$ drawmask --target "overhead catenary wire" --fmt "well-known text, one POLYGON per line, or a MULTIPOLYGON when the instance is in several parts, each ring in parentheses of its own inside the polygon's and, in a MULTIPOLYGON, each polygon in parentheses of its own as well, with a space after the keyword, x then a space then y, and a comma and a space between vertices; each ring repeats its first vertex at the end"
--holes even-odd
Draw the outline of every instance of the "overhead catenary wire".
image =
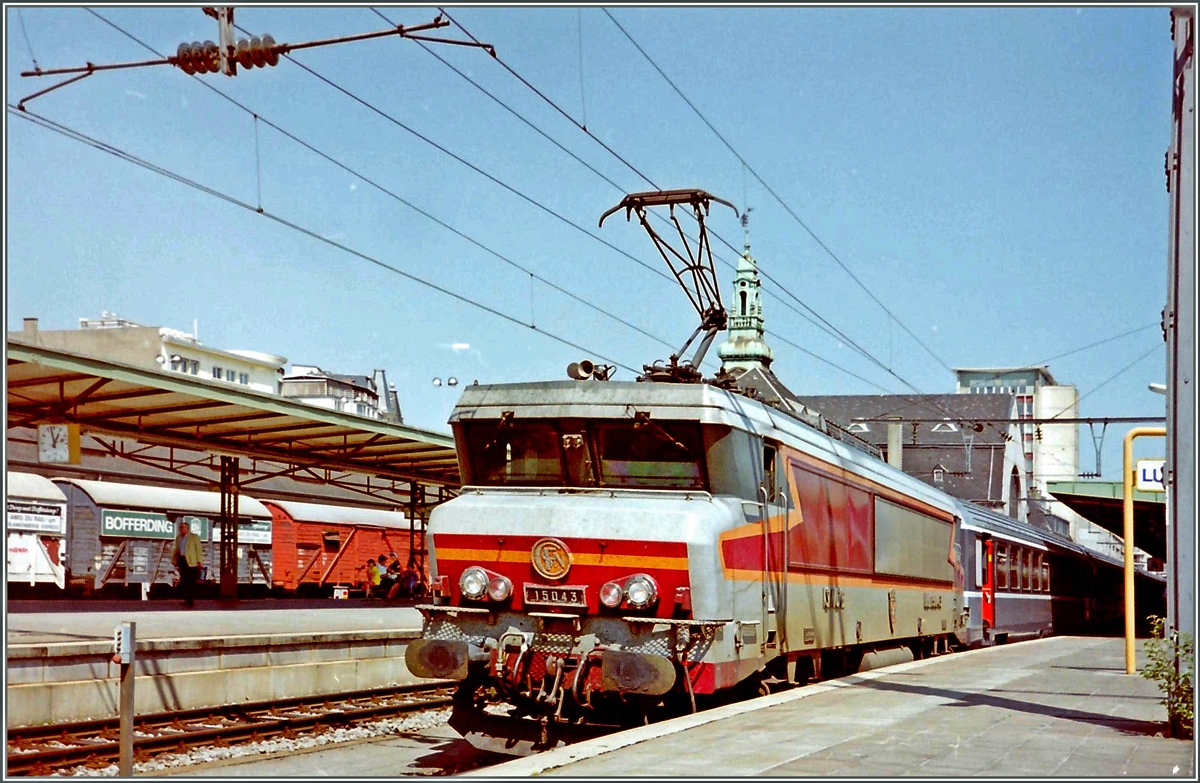
MULTIPOLYGON (((759 267, 759 274, 810 313, 812 317, 798 310, 768 287, 764 289, 778 300, 787 308, 832 337, 849 346, 863 357, 898 380, 918 394, 925 394, 893 371, 890 363, 884 363, 856 341, 826 319, 768 272, 759 267)), ((526 78, 505 62, 493 51, 491 56, 504 68, 560 114, 582 130, 586 130, 569 113, 538 89, 526 78)), ((600 143, 604 148, 652 187, 659 188, 657 184, 607 145, 600 143)), ((445 14, 469 39, 478 42, 478 38, 451 15, 445 14)), ((736 253, 740 252, 730 242, 713 230, 711 234, 736 253)), ((486 93, 487 91, 456 69, 459 74, 486 93)), ((732 264, 718 257, 723 264, 732 268, 732 264)), ((517 114, 512 108, 505 106, 510 112, 517 114)), ((488 93, 490 97, 504 105, 496 98, 488 93)), ((379 15, 387 21, 387 16, 379 15)), ((589 137, 596 137, 589 132, 589 137)), ((444 8, 438 10, 445 13, 444 8)))
POLYGON ((1049 418, 1055 419, 1072 408, 1077 406, 1084 399, 1091 395, 1125 373, 1150 356, 1157 350, 1165 347, 1159 343, 1118 370, 1098 385, 1076 399, 1073 403, 1049 418))
POLYGON ((559 343, 604 360, 636 374, 638 370, 560 335, 535 326, 507 313, 413 274, 368 254, 326 237, 315 231, 269 211, 260 209, 232 195, 203 184, 171 170, 148 161, 105 142, 27 110, 21 111, 11 102, 7 106, 9 114, 135 165, 232 205, 262 216, 274 222, 430 289, 516 325, 527 328, 559 343))
MULTIPOLYGON (((770 294, 778 299, 782 305, 830 336, 850 346, 865 358, 883 369, 890 371, 890 363, 886 365, 855 341, 835 326, 768 273, 760 268, 758 272, 809 312, 812 316, 800 311, 773 291, 766 289, 770 294)), ((537 133, 616 189, 625 193, 624 188, 567 148, 476 81, 432 50, 422 45, 425 50, 454 72, 537 133)), ((549 104, 583 130, 587 130, 566 112, 497 56, 492 55, 502 66, 549 104)), ((609 147, 601 145, 654 188, 659 187, 609 147)), ((448 15, 463 33, 474 40, 478 40, 472 33, 448 15)), ((709 231, 728 247, 736 252, 736 248, 717 233, 709 231)), ((386 22, 393 25, 392 20, 374 8, 370 8, 373 12, 386 22)), ((822 358, 827 363, 857 378, 861 378, 838 365, 822 358)), ((723 258, 717 257, 729 269, 736 268, 734 264, 723 258)), ((664 273, 659 273, 665 280, 672 280, 664 273)), ((666 221, 661 215, 654 215, 658 219, 666 221)), ((876 388, 883 388, 876 384, 870 383, 876 388)))
MULTIPOLYGON (((667 347, 671 347, 671 343, 643 329, 536 273, 442 220, 367 176, 321 150, 259 114, 198 76, 192 75, 194 80, 254 118, 255 125, 256 165, 257 170, 258 148, 257 124, 261 122, 294 142, 388 196, 503 262, 529 275, 534 279, 576 301, 667 347)), ((87 10, 102 21, 148 50, 157 54, 151 46, 90 8, 87 10)), ((258 182, 259 204, 261 209, 261 178, 259 174, 258 182)))
POLYGON ((1152 328, 1160 324, 1155 323, 1151 323, 1086 345, 1039 361, 1029 366, 1043 366, 1054 360, 1064 358, 1087 350, 1152 328))
POLYGON ((703 114, 610 12, 607 8, 601 8, 633 45, 702 121, 749 171, 766 190, 831 258, 853 279, 856 284, 932 357, 948 371, 953 372, 952 368, 898 318, 828 246, 778 194, 712 124, 703 114))
MULTIPOLYGON (((285 54, 284 57, 319 80, 367 108, 448 156, 452 158, 531 204, 622 255, 651 272, 667 280, 674 282, 668 275, 655 266, 650 265, 579 225, 537 200, 487 172, 424 135, 418 132, 376 106, 297 60, 291 55, 285 54)), ((835 330, 835 335, 861 352, 869 359, 883 368, 917 393, 922 394, 916 387, 890 370, 849 338, 835 330)), ((273 128, 333 163, 349 170, 342 164, 274 124, 268 122, 273 128)), ((152 52, 158 53, 150 46, 121 28, 93 10, 87 9, 90 13, 152 52)), ((437 220, 427 213, 397 196, 368 178, 356 172, 352 172, 378 189, 394 197, 432 219, 437 220)), ((199 82, 244 110, 253 114, 253 111, 228 96, 202 79, 198 79, 199 82)), ((509 263, 514 262, 499 255, 467 236, 455 230, 461 236, 509 263)), ((590 306, 595 307, 589 303, 551 283, 542 278, 543 282, 590 306)), ((548 101, 548 99, 538 91, 526 80, 510 68, 507 68, 520 80, 548 101)), ((822 360, 840 370, 855 377, 861 377, 827 360, 822 360)), ((650 335, 637 327, 631 327, 666 345, 671 345, 660 338, 650 335)), ((463 29, 464 33, 473 40, 478 41, 470 32, 463 29)), ((602 311, 630 326, 627 322, 609 313, 602 311)), ((251 33, 240 26, 236 28, 247 34, 251 33)), ((375 12, 391 24, 387 17, 375 12)), ((615 155, 607 145, 602 145, 615 155)), ((514 263, 519 268, 523 271, 527 270, 514 263)), ((625 161, 618 154, 618 159, 625 161)), ((493 57, 495 57, 494 51, 491 51, 493 57)), ((561 113, 563 111, 556 106, 561 113)), ((872 384, 879 388, 876 384, 872 384)))
POLYGON ((21 31, 30 54, 31 59, 35 71, 41 71, 41 69, 34 54, 26 28, 23 17, 22 8, 16 8, 21 31))

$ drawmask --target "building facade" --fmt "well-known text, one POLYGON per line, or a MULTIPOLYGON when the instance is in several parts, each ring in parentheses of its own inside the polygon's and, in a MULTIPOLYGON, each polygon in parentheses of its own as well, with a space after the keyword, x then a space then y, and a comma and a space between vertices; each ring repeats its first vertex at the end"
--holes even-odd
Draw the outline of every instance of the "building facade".
POLYGON ((72 330, 40 330, 37 318, 25 318, 22 332, 7 332, 8 340, 84 355, 143 368, 190 375, 221 383, 234 385, 269 394, 277 394, 287 358, 257 351, 220 349, 202 344, 195 335, 166 327, 145 326, 106 312, 98 320, 80 319, 79 328, 72 330))
POLYGON ((384 370, 375 370, 373 376, 339 374, 326 371, 316 365, 293 365, 290 373, 281 379, 280 390, 281 395, 309 405, 371 418, 384 419, 398 423, 402 422, 397 395, 393 384, 388 384, 384 370))
MULTIPOLYGON (((1041 512, 1065 519, 1070 523, 1070 537, 1077 542, 1118 557, 1123 551, 1120 539, 1102 528, 1093 524, 1053 497, 1047 489, 1050 482, 1073 481, 1079 478, 1079 429, 1076 423, 1057 424, 1037 423, 1019 423, 1019 433, 1030 504, 1041 512)), ((956 368, 956 393, 966 395, 1014 395, 1016 400, 1016 419, 1042 420, 1058 418, 1071 419, 1078 417, 1078 391, 1073 385, 1058 383, 1046 367, 1016 367, 956 368)))

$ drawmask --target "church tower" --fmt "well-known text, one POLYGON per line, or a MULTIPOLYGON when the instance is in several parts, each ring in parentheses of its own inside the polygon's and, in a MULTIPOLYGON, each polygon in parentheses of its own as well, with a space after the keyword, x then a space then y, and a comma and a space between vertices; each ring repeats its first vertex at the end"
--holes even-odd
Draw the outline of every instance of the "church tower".
POLYGON ((764 339, 764 323, 761 298, 761 283, 754 258, 750 254, 750 244, 748 222, 749 208, 742 218, 745 235, 744 251, 738 262, 735 277, 730 312, 728 338, 719 348, 718 354, 722 361, 722 369, 735 375, 754 369, 769 370, 773 357, 773 351, 764 339))

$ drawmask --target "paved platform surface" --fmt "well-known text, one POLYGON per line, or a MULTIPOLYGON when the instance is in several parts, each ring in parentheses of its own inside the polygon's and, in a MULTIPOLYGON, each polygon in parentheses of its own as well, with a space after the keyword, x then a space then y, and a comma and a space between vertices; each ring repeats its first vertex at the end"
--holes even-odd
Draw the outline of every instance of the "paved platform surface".
POLYGON ((420 613, 410 607, 341 602, 308 603, 295 601, 279 604, 268 602, 242 602, 231 608, 214 601, 197 601, 194 609, 181 609, 177 602, 130 602, 120 608, 112 603, 99 607, 80 602, 74 612, 58 606, 54 611, 15 611, 11 606, 6 614, 6 638, 9 645, 45 644, 59 642, 111 642, 114 628, 124 621, 135 621, 137 639, 216 638, 256 634, 306 634, 355 631, 394 630, 420 631, 422 623, 420 613))
POLYGON ((1075 776, 1196 778, 1193 742, 1161 737, 1166 717, 1156 684, 1124 671, 1122 639, 1059 637, 945 656, 870 672, 644 727, 481 770, 483 774, 502 777, 547 774, 581 777, 755 775, 884 777, 906 775, 929 777, 995 776, 1010 777, 1075 776))

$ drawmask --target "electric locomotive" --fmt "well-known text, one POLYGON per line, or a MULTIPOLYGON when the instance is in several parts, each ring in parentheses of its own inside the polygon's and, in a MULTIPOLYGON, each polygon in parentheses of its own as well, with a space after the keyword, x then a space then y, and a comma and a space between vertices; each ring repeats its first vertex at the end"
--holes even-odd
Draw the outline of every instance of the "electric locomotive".
POLYGON ((422 636, 407 647, 406 662, 417 676, 461 681, 450 725, 480 747, 521 755, 667 714, 696 710, 696 697, 741 688, 767 690, 773 683, 803 681, 833 667, 852 669, 967 642, 957 501, 854 446, 854 438, 812 412, 774 407, 739 389, 727 374, 704 381, 698 368, 715 335, 726 326, 703 221, 715 197, 702 191, 662 191, 630 195, 603 218, 622 208, 636 214, 698 311, 701 323, 670 361, 647 366, 637 382, 610 382, 603 368, 571 366, 572 381, 470 386, 450 416, 464 485, 459 496, 432 511, 428 531, 434 602, 417 606, 425 616, 422 636), (678 253, 659 237, 645 216, 647 207, 666 206, 690 206, 700 230, 697 246, 678 253), (702 336, 691 362, 679 359, 702 336))

